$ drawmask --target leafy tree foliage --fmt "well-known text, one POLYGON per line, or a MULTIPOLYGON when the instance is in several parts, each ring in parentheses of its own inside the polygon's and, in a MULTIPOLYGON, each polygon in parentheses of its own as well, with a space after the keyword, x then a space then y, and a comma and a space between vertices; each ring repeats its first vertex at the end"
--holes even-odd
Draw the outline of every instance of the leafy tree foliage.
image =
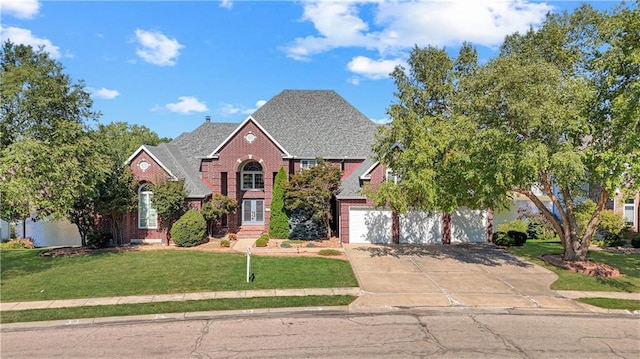
POLYGON ((224 215, 227 215, 236 211, 238 205, 236 200, 224 195, 216 193, 213 197, 202 206, 201 213, 207 223, 207 231, 209 235, 213 235, 214 227, 217 225, 224 215))
POLYGON ((31 46, 17 45, 7 41, 3 44, 0 56, 0 81, 2 85, 0 92, 0 195, 2 199, 2 217, 12 220, 19 220, 35 214, 36 218, 50 217, 55 219, 68 218, 77 224, 84 244, 88 224, 76 219, 75 214, 86 210, 84 198, 94 193, 96 184, 105 174, 104 159, 94 151, 92 140, 87 130, 89 122, 98 118, 99 114, 91 109, 92 101, 82 82, 74 84, 59 63, 49 58, 48 54, 41 50, 34 50, 31 46))
POLYGON ((281 167, 275 178, 272 195, 269 228, 269 235, 273 238, 280 238, 284 239, 289 238, 290 230, 288 222, 289 218, 284 207, 284 187, 287 181, 287 175, 284 167, 281 167))
POLYGON ((182 216, 187 210, 185 199, 186 197, 186 190, 184 186, 184 180, 170 181, 172 180, 157 180, 155 184, 151 187, 153 194, 151 201, 153 206, 156 210, 161 226, 166 229, 168 233, 171 233, 171 228, 174 222, 182 216))
POLYGON ((376 150, 379 158, 401 174, 411 205, 423 209, 450 210, 459 206, 474 208, 495 208, 508 204, 512 192, 520 192, 532 201, 562 240, 565 260, 584 260, 604 206, 616 189, 628 193, 638 190, 640 174, 640 55, 640 9, 622 4, 610 13, 598 12, 585 4, 573 13, 550 14, 540 29, 508 36, 502 46, 500 55, 481 66, 476 63, 471 47, 465 44, 456 60, 450 60, 444 51, 432 48, 413 49, 407 74, 399 67, 392 75, 396 81, 398 102, 390 106, 389 113, 394 123, 381 134, 376 150), (587 194, 584 184, 589 184, 591 189, 600 189, 596 203, 582 234, 576 219, 576 207, 587 194), (553 202, 559 218, 552 213, 532 190, 537 185, 553 202), (396 142, 406 149, 393 157, 388 150, 396 142))
POLYGON ((293 175, 289 183, 284 185, 285 189, 285 209, 290 212, 300 211, 301 212, 311 213, 311 219, 319 224, 324 228, 322 231, 325 235, 325 239, 329 235, 331 216, 331 199, 335 194, 341 183, 341 172, 339 168, 328 163, 319 158, 317 161, 317 165, 293 175))

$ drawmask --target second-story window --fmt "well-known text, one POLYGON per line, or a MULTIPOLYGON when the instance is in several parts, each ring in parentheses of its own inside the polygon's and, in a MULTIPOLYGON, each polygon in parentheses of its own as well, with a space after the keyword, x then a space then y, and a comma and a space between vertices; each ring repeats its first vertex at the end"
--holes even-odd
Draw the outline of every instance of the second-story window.
POLYGON ((263 169, 259 162, 251 161, 253 162, 248 162, 243 166, 241 174, 242 182, 242 190, 264 190, 264 178, 263 169))

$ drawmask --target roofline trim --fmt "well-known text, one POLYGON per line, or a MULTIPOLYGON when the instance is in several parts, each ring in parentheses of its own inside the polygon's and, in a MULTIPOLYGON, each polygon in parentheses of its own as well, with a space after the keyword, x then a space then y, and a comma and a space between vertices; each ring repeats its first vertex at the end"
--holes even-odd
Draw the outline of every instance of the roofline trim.
POLYGON ((129 165, 133 159, 134 158, 141 152, 144 151, 169 174, 173 179, 173 180, 177 180, 179 178, 173 174, 149 149, 144 145, 142 145, 125 161, 124 165, 129 165))
POLYGON ((373 165, 368 168, 359 178, 362 180, 372 179, 371 178, 371 173, 375 167, 376 167, 381 163, 378 161, 376 161, 373 165))
POLYGON ((224 140, 221 144, 216 147, 208 157, 209 158, 214 158, 223 146, 227 144, 240 130, 243 127, 250 121, 254 123, 267 137, 270 140, 285 154, 288 159, 292 157, 285 148, 281 145, 250 115, 224 140))

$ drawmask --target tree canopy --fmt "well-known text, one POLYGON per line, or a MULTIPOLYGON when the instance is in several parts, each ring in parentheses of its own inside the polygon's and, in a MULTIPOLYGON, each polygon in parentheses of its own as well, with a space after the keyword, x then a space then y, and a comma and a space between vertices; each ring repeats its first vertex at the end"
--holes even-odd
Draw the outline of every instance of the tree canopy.
POLYGON ((638 190, 640 174, 640 86, 640 10, 622 4, 610 13, 596 11, 586 4, 573 13, 549 14, 540 29, 507 36, 497 57, 479 65, 474 49, 468 44, 463 45, 457 58, 450 58, 445 50, 432 47, 413 48, 407 70, 398 67, 392 74, 397 87, 396 101, 387 109, 393 123, 381 131, 375 150, 379 160, 389 165, 403 179, 399 184, 406 195, 398 209, 438 210, 447 213, 461 205, 474 209, 503 207, 509 203, 514 192, 527 196, 550 222, 564 244, 566 260, 586 259, 588 245, 606 203, 617 190, 626 193, 638 190), (597 196, 596 206, 584 234, 579 236, 573 208, 589 195, 597 196), (553 202, 556 213, 551 212, 533 190, 537 186, 553 202), (389 151, 394 146, 400 147, 402 151, 389 151))

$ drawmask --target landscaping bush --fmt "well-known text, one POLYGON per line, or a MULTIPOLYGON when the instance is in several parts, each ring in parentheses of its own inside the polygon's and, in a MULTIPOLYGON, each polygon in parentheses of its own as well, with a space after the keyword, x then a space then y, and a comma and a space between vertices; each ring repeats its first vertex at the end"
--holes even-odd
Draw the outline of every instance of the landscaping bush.
POLYGON ((92 249, 96 249, 107 248, 111 242, 113 238, 112 234, 107 232, 94 232, 87 233, 87 246, 92 249))
POLYGON ((620 214, 616 213, 612 210, 607 209, 602 211, 598 228, 608 233, 616 234, 620 234, 625 226, 625 221, 624 217, 620 214))
POLYGON ((182 247, 191 247, 201 243, 201 242, 205 236, 206 230, 206 222, 201 213, 193 209, 190 209, 173 224, 170 233, 173 240, 176 245, 182 247))
POLYGON ((290 233, 289 222, 288 224, 289 218, 285 210, 284 199, 285 192, 284 187, 287 182, 287 173, 282 165, 274 180, 274 184, 272 193, 271 212, 269 226, 269 235, 274 238, 279 238, 284 239, 289 238, 290 233))
POLYGON ((318 254, 324 256, 334 256, 341 255, 342 252, 338 250, 334 249, 323 249, 319 251, 318 254))
POLYGON ((640 234, 637 235, 631 239, 631 244, 633 248, 640 248, 640 234))
POLYGON ((605 246, 610 247, 615 247, 622 246, 624 245, 624 241, 619 234, 611 233, 607 233, 604 237, 603 239, 605 246))
POLYGON ((310 242, 309 241, 306 245, 307 248, 311 248, 315 247, 314 243, 310 242))
POLYGON ((224 240, 221 240, 220 245, 222 247, 228 247, 226 248, 230 247, 230 240, 226 239, 222 239, 224 240))
POLYGON ((257 247, 266 247, 268 243, 268 239, 266 239, 261 236, 261 237, 256 240, 255 245, 257 247))
POLYGON ((231 241, 233 240, 233 241, 237 240, 237 234, 233 233, 228 233, 227 235, 227 239, 231 241))
POLYGON ((527 239, 527 233, 519 231, 511 230, 507 232, 507 236, 513 239, 513 245, 516 246, 520 246, 524 245, 527 239))
POLYGON ((494 232, 492 236, 493 242, 495 245, 500 246, 511 246, 515 243, 514 239, 508 236, 506 232, 498 231, 499 232, 494 232))
POLYGON ((29 238, 23 239, 19 239, 15 238, 10 240, 4 241, 0 244, 0 249, 32 249, 35 247, 35 243, 30 239, 29 238))
POLYGON ((285 248, 290 248, 292 247, 291 243, 287 242, 282 242, 284 243, 281 243, 280 247, 285 248))
POLYGON ((507 233, 509 231, 515 231, 525 233, 527 233, 528 227, 528 225, 526 221, 518 219, 516 219, 506 223, 500 224, 497 226, 498 230, 498 232, 503 232, 507 233))

